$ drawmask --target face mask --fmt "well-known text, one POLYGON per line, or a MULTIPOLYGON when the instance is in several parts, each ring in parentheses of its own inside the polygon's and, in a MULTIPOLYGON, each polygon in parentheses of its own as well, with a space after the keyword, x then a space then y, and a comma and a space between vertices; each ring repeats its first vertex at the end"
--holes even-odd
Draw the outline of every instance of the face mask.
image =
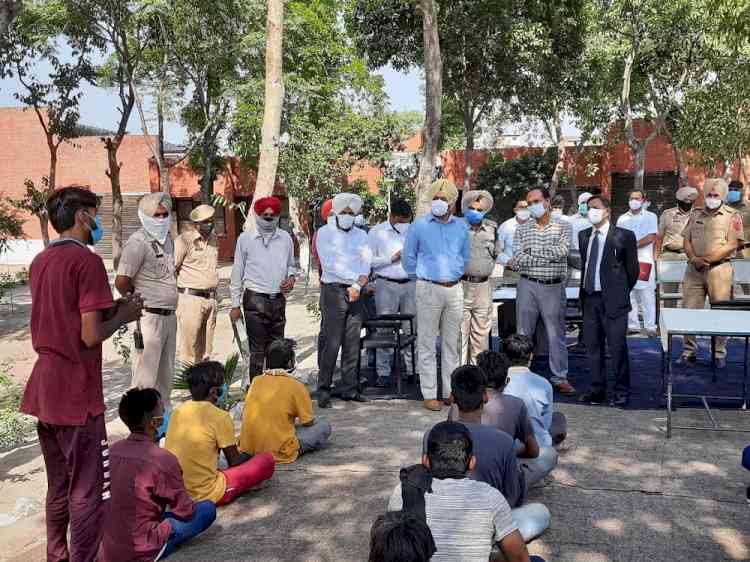
POLYGON ((742 195, 740 191, 730 191, 727 196, 727 202, 731 204, 737 203, 741 201, 741 199, 742 195))
POLYGON ((171 226, 171 221, 169 217, 165 218, 161 218, 149 217, 139 210, 138 213, 139 219, 145 231, 160 244, 164 244, 169 234, 171 226))
POLYGON ((551 213, 551 217, 554 219, 558 220, 562 218, 563 214, 562 210, 558 209, 554 209, 551 213))
POLYGON ((408 223, 397 223, 392 225, 395 230, 400 234, 404 234, 408 231, 409 225, 408 223))
POLYGON ((169 421, 171 414, 172 413, 168 411, 163 413, 163 418, 162 422, 156 430, 156 438, 157 442, 163 437, 165 436, 168 429, 169 421))
POLYGON ((354 223, 355 226, 360 227, 364 226, 365 223, 364 216, 360 214, 355 216, 354 223))
POLYGON ((543 203, 542 202, 538 202, 530 205, 529 210, 531 214, 535 219, 539 219, 545 215, 547 211, 543 203))
POLYGON ((220 403, 224 401, 228 394, 228 385, 229 384, 225 383, 220 387, 221 389, 220 393, 217 396, 217 403, 220 403))
POLYGON ((522 209, 515 212, 516 216, 518 220, 523 221, 527 221, 530 217, 530 211, 527 209, 522 209))
POLYGON ((587 217, 591 224, 595 226, 601 223, 604 218, 604 210, 602 209, 593 208, 588 210, 587 217))
POLYGON ((692 202, 682 201, 678 201, 678 206, 681 211, 685 212, 689 212, 692 208, 693 204, 692 202))
POLYGON ((100 216, 93 217, 87 213, 86 215, 94 220, 94 225, 93 229, 90 225, 87 225, 90 231, 91 239, 90 245, 94 245, 98 243, 102 238, 104 233, 102 224, 100 216))
POLYGON ((279 222, 279 217, 273 217, 269 220, 264 217, 260 217, 256 222, 258 230, 264 233, 270 233, 275 231, 278 226, 279 222))
POLYGON ((345 214, 337 217, 337 223, 339 228, 346 231, 350 230, 353 227, 355 218, 354 216, 345 214))
POLYGON ((639 210, 641 209, 643 205, 643 201, 642 200, 630 199, 629 202, 629 208, 634 211, 639 210))
POLYGON ((484 219, 485 213, 473 209, 469 209, 465 212, 465 216, 470 225, 477 225, 481 223, 484 219))
POLYGON ((578 209, 579 214, 583 216, 586 216, 588 212, 588 207, 587 203, 584 202, 579 204, 578 209))
POLYGON ((721 205, 722 204, 722 200, 720 198, 716 197, 706 197, 705 201, 706 207, 712 210, 718 209, 721 205))
POLYGON ((432 214, 436 217, 444 217, 448 213, 449 207, 447 201, 437 200, 433 200, 431 206, 431 210, 432 214))
POLYGON ((212 223, 201 223, 198 225, 198 229, 201 234, 206 237, 210 235, 213 232, 214 228, 214 224, 212 223))

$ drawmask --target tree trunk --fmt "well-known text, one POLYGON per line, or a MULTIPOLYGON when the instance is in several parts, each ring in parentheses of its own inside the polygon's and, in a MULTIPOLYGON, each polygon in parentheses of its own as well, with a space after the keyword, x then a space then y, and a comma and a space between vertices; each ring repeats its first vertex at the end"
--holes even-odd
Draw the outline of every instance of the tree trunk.
POLYGON ((676 163, 679 180, 678 188, 688 186, 689 184, 686 162, 681 150, 673 142, 672 146, 676 163))
MULTIPOLYGON (((254 200, 272 195, 276 181, 277 168, 279 157, 279 142, 282 110, 284 98, 283 65, 284 0, 268 0, 265 89, 264 110, 258 172, 254 193, 254 200)), ((245 225, 245 230, 249 230, 255 227, 255 214, 252 210, 245 225)))
POLYGON ((562 130, 561 118, 559 112, 556 112, 554 118, 555 138, 557 150, 557 159, 555 168, 551 179, 550 192, 553 197, 558 192, 562 175, 565 170, 565 160, 566 150, 562 130))
POLYGON ((437 5, 435 0, 419 0, 418 10, 423 20, 423 35, 425 58, 424 64, 426 80, 426 106, 425 123, 422 135, 423 144, 416 187, 417 209, 417 215, 423 215, 429 210, 429 203, 423 199, 432 182, 433 178, 435 163, 437 157, 441 131, 442 107, 442 64, 437 16, 437 5))
POLYGON ((112 248, 113 266, 116 272, 118 267, 123 245, 122 234, 122 217, 123 201, 120 183, 120 165, 117 161, 117 152, 119 148, 119 141, 111 139, 105 139, 105 143, 108 159, 108 169, 107 174, 110 180, 112 195, 113 214, 112 217, 112 248))
POLYGON ((465 113, 465 135, 466 139, 465 152, 464 192, 471 190, 471 182, 473 174, 473 157, 475 141, 474 134, 474 125, 473 112, 469 112, 467 116, 465 113))
POLYGON ((159 82, 159 86, 157 94, 156 106, 157 110, 157 137, 157 162, 160 162, 159 168, 160 184, 161 191, 171 195, 171 169, 165 157, 164 142, 164 99, 165 79, 163 76, 159 82))
POLYGON ((211 145, 211 135, 210 130, 204 131, 204 137, 202 145, 202 154, 204 162, 204 173, 201 182, 201 198, 203 203, 210 204, 210 201, 213 189, 213 153, 211 145))
POLYGON ((727 182, 732 181, 734 165, 732 161, 726 160, 724 163, 724 170, 723 179, 727 182))
MULTIPOLYGON (((50 167, 47 184, 47 191, 49 197, 56 189, 56 171, 58 159, 57 154, 57 147, 52 139, 48 138, 48 143, 50 154, 50 167)), ((46 210, 45 210, 40 213, 39 218, 41 234, 44 248, 48 247, 50 241, 48 224, 49 222, 46 210)))
POLYGON ((633 189, 643 191, 644 187, 646 154, 647 144, 644 142, 639 144, 635 152, 635 169, 633 189))

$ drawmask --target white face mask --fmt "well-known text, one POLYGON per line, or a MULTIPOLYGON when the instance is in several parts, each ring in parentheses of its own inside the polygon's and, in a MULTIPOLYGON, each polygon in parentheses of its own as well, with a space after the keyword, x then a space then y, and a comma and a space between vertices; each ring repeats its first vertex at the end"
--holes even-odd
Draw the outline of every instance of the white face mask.
POLYGON ((345 230, 349 230, 353 227, 354 223, 355 217, 351 215, 341 214, 343 215, 337 216, 337 221, 339 228, 345 230))
POLYGON ((397 223, 393 225, 394 229, 400 234, 404 234, 408 231, 409 225, 409 223, 397 223))
POLYGON ((551 217, 554 219, 558 220, 562 218, 563 214, 562 210, 558 209, 554 209, 551 213, 551 217))
POLYGON ((530 217, 530 212, 529 210, 524 208, 515 212, 517 219, 521 221, 527 221, 530 217))
POLYGON ((161 244, 164 244, 170 232, 171 225, 171 221, 169 217, 165 218, 158 218, 147 216, 139 209, 138 214, 139 219, 145 231, 153 238, 161 244))
POLYGON ((629 208, 634 211, 639 210, 641 209, 643 205, 643 200, 631 199, 629 201, 629 208))
POLYGON ((431 209, 432 213, 435 217, 444 217, 448 213, 449 207, 447 202, 440 200, 434 200, 431 205, 431 209))
POLYGON ((591 224, 595 226, 601 223, 604 218, 604 210, 596 208, 590 208, 588 211, 587 217, 591 224))
POLYGON ((705 202, 706 206, 707 207, 711 210, 713 210, 717 209, 721 206, 722 202, 722 200, 718 197, 711 197, 709 196, 705 198, 705 202))
POLYGON ((545 215, 547 211, 543 202, 538 202, 529 206, 529 210, 532 216, 536 219, 538 219, 545 215))

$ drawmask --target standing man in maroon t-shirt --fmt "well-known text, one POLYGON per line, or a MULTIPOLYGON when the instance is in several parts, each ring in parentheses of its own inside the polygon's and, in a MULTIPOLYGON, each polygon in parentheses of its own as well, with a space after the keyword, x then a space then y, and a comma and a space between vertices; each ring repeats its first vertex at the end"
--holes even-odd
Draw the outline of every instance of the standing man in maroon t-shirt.
POLYGON ((94 560, 101 537, 104 502, 110 497, 109 483, 105 475, 108 451, 104 417, 105 409, 102 384, 102 342, 112 336, 119 327, 140 317, 142 302, 138 294, 114 303, 103 260, 86 247, 101 239, 102 225, 97 213, 98 201, 94 193, 82 188, 72 187, 55 191, 46 204, 51 224, 61 237, 33 259, 29 274, 32 299, 31 325, 32 343, 38 357, 24 393, 21 411, 38 418, 37 431, 47 473, 48 487, 46 503, 47 561, 89 562, 94 560), (67 541, 68 525, 71 533, 70 550, 67 541))

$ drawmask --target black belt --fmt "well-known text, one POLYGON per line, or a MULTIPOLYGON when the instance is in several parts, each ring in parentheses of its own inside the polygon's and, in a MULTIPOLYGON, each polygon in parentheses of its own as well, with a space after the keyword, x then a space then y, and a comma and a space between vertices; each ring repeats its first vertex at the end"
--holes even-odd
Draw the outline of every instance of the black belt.
POLYGON ((257 292, 247 289, 246 288, 246 292, 250 293, 253 295, 257 296, 271 300, 275 300, 283 296, 283 294, 281 293, 267 294, 257 292))
POLYGON ((562 283, 565 280, 562 278, 548 279, 541 279, 521 274, 520 277, 529 281, 540 284, 545 285, 553 285, 562 283))
POLYGON ((480 276, 476 276, 464 275, 461 279, 466 282, 473 283, 484 283, 488 281, 489 280, 489 276, 484 277, 480 276))
POLYGON ((445 282, 435 281, 434 281, 422 278, 419 278, 420 280, 428 283, 433 284, 447 288, 449 288, 453 287, 458 284, 461 280, 445 282))
POLYGON ((666 248, 666 251, 673 253, 682 254, 684 254, 684 249, 674 249, 666 248))
POLYGON ((346 284, 342 283, 320 283, 324 286, 328 287, 344 289, 348 289, 351 285, 346 284))
POLYGON ((158 315, 163 316, 170 316, 175 312, 173 311, 175 310, 158 308, 144 307, 144 310, 149 313, 158 315))
POLYGON ((726 263, 731 263, 731 260, 727 258, 724 259, 714 263, 709 264, 708 269, 712 269, 726 263))
POLYGON ((385 280, 393 283, 400 284, 405 284, 410 282, 411 280, 408 278, 402 278, 400 279, 377 275, 376 278, 379 279, 385 280))
POLYGON ((178 288, 178 292, 208 299, 214 298, 215 294, 215 290, 198 290, 190 288, 178 288))

